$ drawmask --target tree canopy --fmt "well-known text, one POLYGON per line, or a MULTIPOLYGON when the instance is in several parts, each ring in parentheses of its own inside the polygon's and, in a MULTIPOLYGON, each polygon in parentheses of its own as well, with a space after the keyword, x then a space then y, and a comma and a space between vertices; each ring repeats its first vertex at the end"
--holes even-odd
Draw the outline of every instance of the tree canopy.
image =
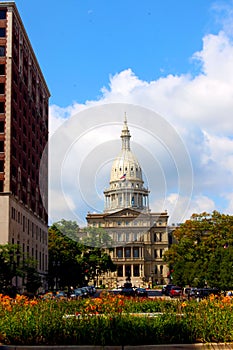
POLYGON ((41 279, 38 272, 36 267, 37 263, 36 260, 29 257, 28 254, 23 253, 18 245, 14 244, 5 244, 0 246, 0 292, 5 294, 9 294, 13 297, 17 291, 17 281, 18 277, 24 277, 26 284, 27 291, 34 294, 41 285, 41 279), (13 285, 13 279, 15 280, 13 285))
POLYGON ((233 263, 232 259, 233 253, 233 216, 227 215, 215 211, 212 213, 193 214, 189 220, 179 226, 173 233, 174 242, 165 254, 163 259, 168 263, 170 270, 170 276, 173 283, 183 286, 188 285, 195 287, 203 287, 207 285, 211 287, 216 287, 225 290, 233 288, 233 263))
POLYGON ((59 223, 54 223, 49 229, 49 238, 48 242, 49 256, 49 269, 48 278, 50 288, 55 289, 68 287, 71 286, 84 286, 91 280, 95 280, 99 274, 115 270, 115 266, 104 248, 110 240, 109 237, 103 229, 87 227, 81 233, 77 223, 62 219, 59 223))

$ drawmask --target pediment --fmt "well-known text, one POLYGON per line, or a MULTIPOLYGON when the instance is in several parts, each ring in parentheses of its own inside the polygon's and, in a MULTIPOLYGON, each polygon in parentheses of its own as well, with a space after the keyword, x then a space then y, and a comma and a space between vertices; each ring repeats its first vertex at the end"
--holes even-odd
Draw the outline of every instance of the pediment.
POLYGON ((136 218, 140 216, 141 217, 148 217, 149 214, 143 213, 139 211, 134 210, 129 208, 125 208, 125 209, 120 210, 113 213, 110 213, 105 215, 105 219, 108 218, 126 218, 128 217, 132 219, 132 218, 136 218))

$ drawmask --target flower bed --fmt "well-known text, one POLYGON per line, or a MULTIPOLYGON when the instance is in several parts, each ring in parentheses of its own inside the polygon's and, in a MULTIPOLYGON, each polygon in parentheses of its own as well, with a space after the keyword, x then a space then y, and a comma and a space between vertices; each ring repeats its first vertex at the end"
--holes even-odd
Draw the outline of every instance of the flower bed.
POLYGON ((233 319, 232 315, 233 301, 232 297, 210 298, 201 302, 191 301, 184 302, 171 300, 139 298, 129 298, 117 295, 104 294, 99 298, 73 301, 39 300, 30 300, 19 295, 14 299, 0 295, 0 343, 16 345, 119 345, 164 344, 205 342, 233 342, 233 319), (65 315, 74 315, 77 317, 65 317, 65 315), (157 316, 151 318, 151 313, 157 316), (141 317, 142 312, 144 317, 141 317))

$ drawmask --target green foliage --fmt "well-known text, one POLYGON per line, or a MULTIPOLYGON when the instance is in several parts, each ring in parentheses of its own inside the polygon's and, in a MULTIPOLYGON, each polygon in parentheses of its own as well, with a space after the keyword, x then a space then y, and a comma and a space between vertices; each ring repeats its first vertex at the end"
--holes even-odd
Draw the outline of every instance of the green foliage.
POLYGON ((32 265, 29 265, 25 267, 26 277, 26 288, 27 292, 35 295, 39 287, 41 287, 42 283, 41 278, 38 272, 37 271, 36 267, 32 265))
POLYGON ((87 246, 89 247, 100 248, 110 248, 114 245, 113 244, 111 237, 109 235, 103 228, 88 227, 84 229, 85 234, 82 240, 82 243, 87 246))
POLYGON ((55 223, 54 224, 59 231, 64 235, 73 240, 78 242, 79 240, 79 227, 76 221, 61 219, 61 220, 55 223))
POLYGON ((41 279, 36 269, 37 263, 35 260, 27 256, 25 253, 21 252, 19 245, 7 244, 4 245, 0 245, 0 292, 7 294, 12 295, 16 293, 16 286, 13 286, 12 283, 13 278, 24 277, 26 281, 26 288, 29 293, 36 293, 37 289, 41 286, 41 279))
POLYGON ((89 281, 97 279, 99 274, 109 271, 115 271, 115 266, 104 248, 112 244, 110 238, 103 229, 86 228, 78 237, 77 235, 78 225, 74 222, 64 220, 54 223, 49 229, 49 239, 48 243, 49 253, 49 268, 48 279, 50 288, 63 289, 70 286, 82 286, 88 284, 89 281))
POLYGON ((117 301, 107 297, 96 301, 99 306, 103 308, 103 312, 98 314, 90 313, 86 310, 91 305, 95 305, 95 299, 91 300, 63 301, 58 302, 54 300, 24 302, 19 300, 12 302, 1 299, 0 306, 0 343, 8 345, 76 345, 133 345, 162 344, 184 344, 200 342, 233 342, 233 320, 232 315, 233 299, 212 300, 205 300, 201 302, 192 301, 188 302, 177 301, 140 299, 142 300, 122 298, 115 304, 119 307, 119 301, 122 302, 122 311, 117 312, 108 308, 117 301), (142 312, 156 313, 152 318, 142 312))
POLYGON ((0 292, 7 293, 10 291, 12 284, 12 279, 17 276, 23 276, 24 271, 22 263, 22 254, 18 246, 19 245, 8 244, 4 244, 6 245, 0 245, 0 292))
POLYGON ((233 216, 225 215, 215 211, 211 214, 206 213, 198 214, 193 214, 190 220, 188 220, 177 229, 174 233, 174 237, 177 243, 172 245, 165 254, 164 259, 174 271, 172 274, 173 282, 182 286, 189 285, 196 287, 202 287, 207 284, 211 287, 217 287, 223 290, 232 289, 233 287, 232 259, 233 245, 233 216))
POLYGON ((48 279, 49 285, 51 289, 56 288, 62 289, 67 286, 75 286, 83 281, 80 280, 82 275, 82 267, 78 260, 82 253, 83 247, 82 245, 61 232, 58 228, 58 224, 54 224, 49 228, 48 237, 49 264, 48 279))

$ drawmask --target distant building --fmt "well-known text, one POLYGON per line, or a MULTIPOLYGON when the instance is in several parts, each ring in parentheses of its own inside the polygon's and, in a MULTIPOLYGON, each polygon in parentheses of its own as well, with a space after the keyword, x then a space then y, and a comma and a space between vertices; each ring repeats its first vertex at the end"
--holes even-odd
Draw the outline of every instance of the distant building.
POLYGON ((88 213, 86 218, 89 227, 103 227, 111 237, 113 241, 113 249, 110 253, 113 261, 117 266, 117 271, 100 277, 98 282, 113 287, 121 285, 128 279, 134 286, 151 286, 157 283, 162 284, 168 281, 169 272, 167 267, 163 260, 163 254, 168 249, 169 243, 168 216, 167 212, 151 213, 149 206, 149 190, 144 185, 141 166, 130 148, 130 133, 128 127, 126 117, 121 134, 122 144, 122 148, 112 165, 109 188, 104 191, 105 199, 105 208, 103 213, 99 214, 88 213))
MULTIPOLYGON (((48 103, 50 94, 31 45, 16 6, 14 2, 0 2, 0 244, 11 243, 20 245, 22 251, 37 260, 39 273, 43 279, 48 268, 48 249, 47 228, 48 218, 42 202, 39 185, 39 178, 40 160, 48 139, 48 103)), ((43 177, 45 186, 44 191, 46 196, 46 185, 48 180, 47 171, 47 164, 45 164, 43 177)), ((13 282, 18 287, 23 288, 24 281, 20 278, 16 278, 13 282)))

